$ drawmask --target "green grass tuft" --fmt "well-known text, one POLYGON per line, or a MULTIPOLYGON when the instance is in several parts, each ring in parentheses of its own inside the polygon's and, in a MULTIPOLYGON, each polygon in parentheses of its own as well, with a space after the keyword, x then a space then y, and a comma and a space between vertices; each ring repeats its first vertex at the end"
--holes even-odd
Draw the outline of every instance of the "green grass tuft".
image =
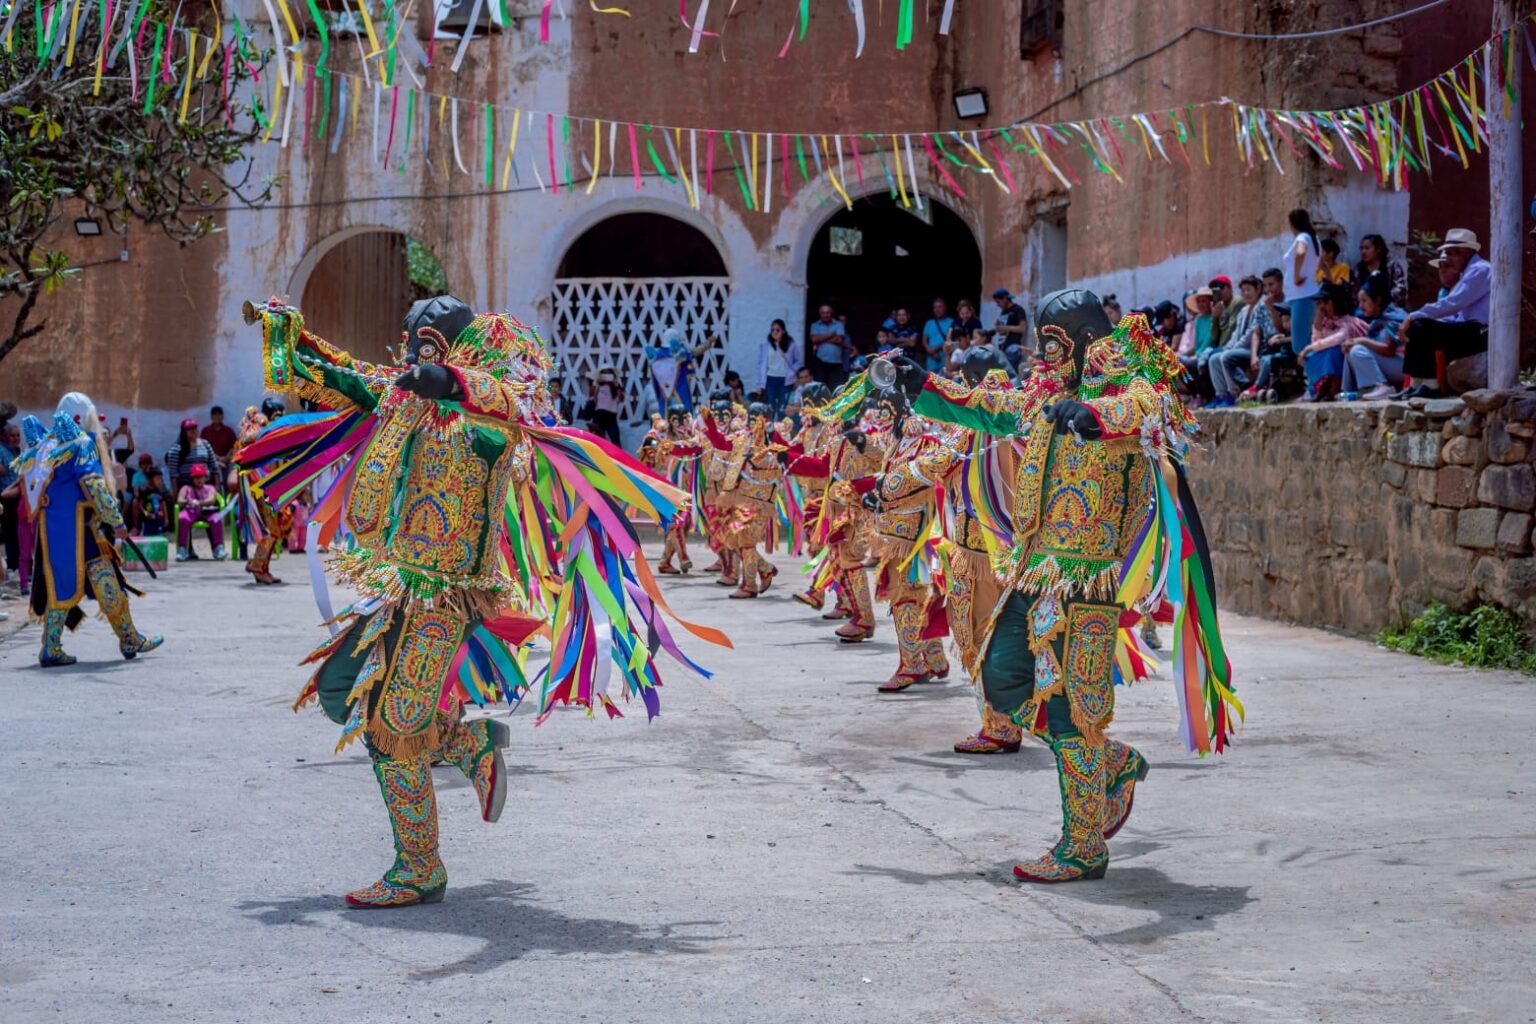
POLYGON ((1377 640, 1387 648, 1424 657, 1438 662, 1484 668, 1511 670, 1536 675, 1536 649, 1520 618, 1507 610, 1494 605, 1479 605, 1464 613, 1455 612, 1435 601, 1417 616, 1401 625, 1384 631, 1377 640))

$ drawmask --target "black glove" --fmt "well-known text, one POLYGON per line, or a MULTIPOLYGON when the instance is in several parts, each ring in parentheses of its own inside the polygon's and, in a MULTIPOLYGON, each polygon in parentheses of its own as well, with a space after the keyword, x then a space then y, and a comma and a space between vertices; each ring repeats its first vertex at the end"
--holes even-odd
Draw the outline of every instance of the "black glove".
POLYGON ((843 438, 856 449, 859 453, 863 454, 866 450, 868 439, 865 433, 856 429, 849 429, 842 432, 843 438))
POLYGON ((458 381, 455 375, 445 367, 433 363, 408 369, 396 379, 395 386, 424 398, 435 400, 462 398, 458 381))
POLYGON ((897 370, 895 388, 899 390, 910 400, 914 400, 921 391, 928 376, 928 371, 915 361, 905 356, 897 356, 891 360, 897 370))
POLYGON ((873 490, 862 495, 861 502, 864 508, 876 512, 880 511, 881 507, 881 503, 877 493, 873 490))
POLYGON ((1085 440, 1098 440, 1102 435, 1102 428, 1095 414, 1089 406, 1073 400, 1063 400, 1047 408, 1044 413, 1045 419, 1053 424, 1055 431, 1062 434, 1072 433, 1085 440))

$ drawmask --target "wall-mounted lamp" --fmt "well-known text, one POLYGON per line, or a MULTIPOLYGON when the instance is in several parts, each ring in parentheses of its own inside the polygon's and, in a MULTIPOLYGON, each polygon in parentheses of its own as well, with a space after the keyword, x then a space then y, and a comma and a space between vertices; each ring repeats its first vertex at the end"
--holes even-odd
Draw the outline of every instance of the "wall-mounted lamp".
POLYGON ((957 116, 963 120, 977 119, 986 117, 988 113, 988 104, 986 90, 979 88, 972 88, 958 91, 953 94, 953 102, 957 116))
POLYGON ((77 234, 82 237, 93 237, 102 235, 102 227, 98 219, 86 217, 74 219, 74 227, 77 234))

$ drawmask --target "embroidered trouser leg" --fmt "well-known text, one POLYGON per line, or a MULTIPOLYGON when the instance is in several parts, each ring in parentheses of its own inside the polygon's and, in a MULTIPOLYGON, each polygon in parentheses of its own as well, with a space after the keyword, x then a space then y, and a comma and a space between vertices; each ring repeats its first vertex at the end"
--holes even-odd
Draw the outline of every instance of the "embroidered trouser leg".
POLYGON ((146 637, 136 629, 131 614, 128 595, 121 585, 115 564, 104 556, 87 562, 85 571, 92 592, 102 612, 108 620, 117 636, 121 653, 128 657, 150 650, 159 645, 160 637, 146 637))
MULTIPOLYGON (((1020 877, 1043 883, 1100 876, 1109 859, 1103 836, 1109 821, 1105 806, 1110 785, 1123 785, 1126 771, 1135 776, 1140 756, 1117 742, 1112 748, 1104 735, 1113 713, 1112 671, 1119 607, 1061 599, 1046 595, 1010 593, 994 621, 983 663, 982 677, 988 702, 1009 711, 1014 720, 1050 742, 1056 760, 1063 810, 1063 836, 1048 854, 1015 868, 1020 877), (1111 760, 1121 763, 1115 778, 1111 779, 1111 760)), ((1129 788, 1124 791, 1128 812, 1129 788)))
POLYGON ((377 883, 348 894, 346 900, 349 905, 362 908, 380 908, 441 901, 446 888, 446 870, 439 856, 437 810, 428 754, 400 759, 387 757, 369 745, 373 768, 390 821, 395 845, 395 862, 377 883))
POLYGON ((254 575, 263 575, 268 573, 271 559, 277 545, 276 535, 268 534, 258 541, 252 554, 245 567, 245 571, 254 575))

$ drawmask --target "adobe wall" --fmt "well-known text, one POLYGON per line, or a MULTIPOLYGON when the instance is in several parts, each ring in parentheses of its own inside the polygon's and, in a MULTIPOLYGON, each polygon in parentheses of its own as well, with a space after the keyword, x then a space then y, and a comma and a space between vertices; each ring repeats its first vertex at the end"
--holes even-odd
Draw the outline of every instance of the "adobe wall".
POLYGON ((1371 635, 1434 600, 1459 609, 1478 603, 1495 603, 1516 611, 1536 630, 1536 559, 1533 555, 1533 512, 1536 508, 1536 391, 1509 393, 1478 391, 1457 399, 1399 404, 1294 405, 1202 413, 1205 441, 1190 462, 1195 493, 1211 544, 1221 605, 1236 612, 1371 635))

